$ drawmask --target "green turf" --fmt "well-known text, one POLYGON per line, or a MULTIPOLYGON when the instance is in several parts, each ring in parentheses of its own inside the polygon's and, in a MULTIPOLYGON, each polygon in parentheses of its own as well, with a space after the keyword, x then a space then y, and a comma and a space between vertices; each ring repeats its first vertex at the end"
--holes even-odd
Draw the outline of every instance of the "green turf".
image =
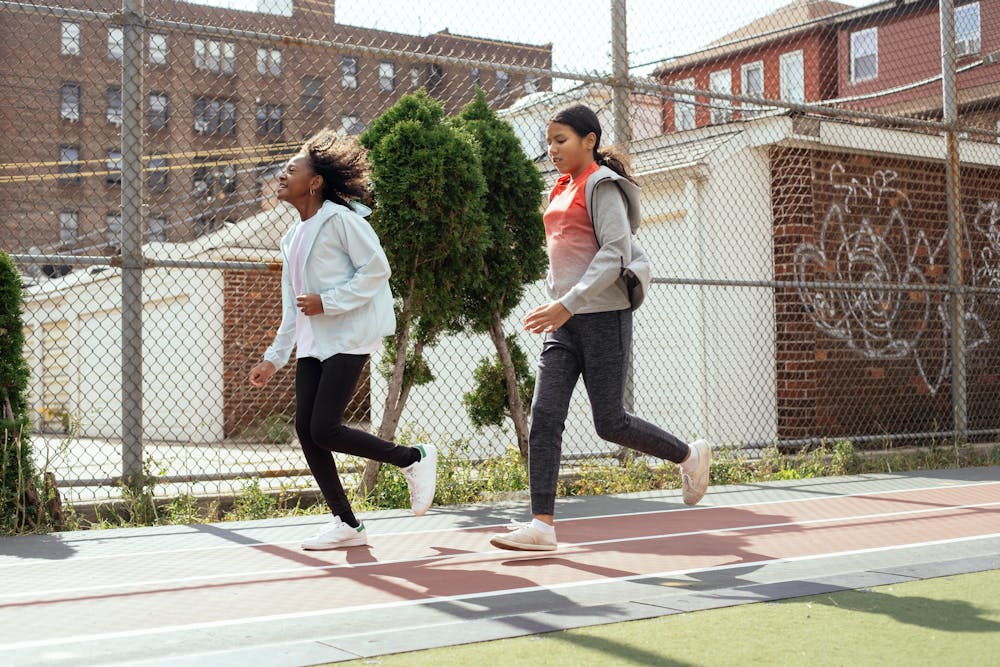
POLYGON ((541 665, 545 667, 580 667, 592 665, 674 665, 723 666, 775 665, 786 666, 930 665, 935 667, 1000 665, 1000 570, 793 599, 667 616, 649 620, 604 625, 532 636, 358 660, 337 665, 394 665, 410 667, 453 665, 541 665))

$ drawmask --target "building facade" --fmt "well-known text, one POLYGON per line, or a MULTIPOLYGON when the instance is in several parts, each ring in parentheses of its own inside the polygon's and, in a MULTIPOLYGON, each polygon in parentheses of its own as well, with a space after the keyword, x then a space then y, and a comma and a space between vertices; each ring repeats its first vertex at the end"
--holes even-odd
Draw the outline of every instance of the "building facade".
MULTIPOLYGON (((277 13, 228 10, 173 0, 153 0, 144 4, 148 17, 260 33, 304 36, 349 45, 336 51, 297 44, 290 36, 282 44, 244 36, 217 36, 181 30, 146 30, 143 95, 145 240, 184 242, 259 211, 264 198, 261 187, 307 136, 326 126, 354 136, 405 93, 424 87, 452 113, 472 99, 476 85, 482 87, 493 105, 503 108, 528 92, 551 88, 551 80, 507 71, 506 66, 551 67, 551 46, 507 43, 441 32, 416 36, 335 24, 334 0, 296 0, 277 13), (497 63, 491 68, 408 60, 403 54, 445 55, 459 60, 497 63), (387 49, 402 55, 366 55, 349 47, 387 49)), ((46 253, 115 254, 120 244, 122 84, 123 33, 119 22, 4 10, 0 24, 0 154, 2 161, 0 207, 0 247, 17 253, 36 249, 46 253)), ((121 7, 117 0, 64 1, 60 6, 115 14, 121 7)))

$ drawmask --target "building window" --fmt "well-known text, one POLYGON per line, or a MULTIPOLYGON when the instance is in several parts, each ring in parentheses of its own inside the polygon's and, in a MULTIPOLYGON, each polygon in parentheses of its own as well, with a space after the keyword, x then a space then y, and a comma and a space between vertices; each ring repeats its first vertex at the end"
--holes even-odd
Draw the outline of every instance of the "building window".
POLYGON ((302 110, 306 113, 317 113, 322 111, 323 105, 322 89, 323 81, 320 77, 306 76, 302 80, 302 110))
POLYGON ((524 92, 527 94, 531 94, 537 92, 539 89, 539 77, 535 76, 526 76, 524 83, 524 92))
POLYGON ((148 120, 151 131, 159 130, 167 127, 169 118, 169 101, 168 97, 165 93, 157 92, 153 92, 149 94, 148 120))
POLYGON ((470 71, 470 79, 472 87, 482 87, 481 74, 479 68, 472 68, 470 71))
POLYGON ((871 28, 851 33, 850 38, 851 68, 851 82, 855 83, 876 78, 878 74, 878 27, 871 28))
POLYGON ((217 191, 223 193, 231 193, 236 190, 237 182, 237 172, 234 166, 228 162, 233 158, 229 156, 209 157, 196 157, 192 161, 197 165, 193 172, 193 188, 195 197, 212 197, 217 191))
POLYGON ((106 162, 106 185, 120 185, 122 177, 122 153, 117 149, 112 149, 107 151, 106 162))
POLYGON ((804 89, 803 51, 798 50, 793 52, 786 53, 781 55, 779 61, 780 99, 795 103, 805 102, 804 89))
POLYGON ((107 89, 106 94, 106 117, 109 123, 119 126, 122 124, 122 98, 121 87, 115 86, 107 89))
POLYGON ((419 89, 423 84, 424 71, 421 66, 416 65, 410 67, 410 85, 411 89, 419 89))
POLYGON ((283 106, 274 104, 258 103, 256 109, 256 130, 258 135, 274 137, 280 136, 283 132, 283 106))
POLYGON ((61 244, 65 246, 71 246, 77 244, 79 239, 79 212, 76 210, 66 210, 59 213, 60 228, 59 236, 61 244))
POLYGON ((148 242, 167 242, 167 232, 168 222, 166 217, 162 216, 151 216, 147 222, 147 232, 146 237, 148 242))
POLYGON ((120 212, 108 212, 106 215, 106 223, 105 236, 108 247, 116 251, 121 248, 122 217, 120 212))
POLYGON ((158 155, 154 155, 149 158, 147 165, 147 186, 150 191, 155 192, 162 192, 168 190, 169 180, 169 173, 168 158, 158 155))
POLYGON ((387 92, 391 92, 395 90, 396 85, 395 64, 391 62, 379 62, 379 84, 380 90, 387 92))
POLYGON ((365 129, 356 115, 341 115, 341 134, 346 135, 357 135, 362 133, 365 129))
MULTIPOLYGON (((724 123, 732 120, 732 104, 731 100, 716 98, 710 98, 710 124, 717 124, 724 123)), ((730 69, 714 71, 710 73, 709 90, 716 93, 732 94, 732 75, 730 69)))
POLYGON ((79 145, 61 145, 59 149, 59 173, 63 175, 62 182, 71 183, 80 183, 79 145))
POLYGON ((357 59, 351 56, 343 56, 341 64, 341 87, 347 89, 358 89, 358 64, 357 59))
POLYGON ((496 80, 495 84, 497 93, 504 93, 509 92, 510 84, 509 74, 499 69, 496 73, 496 80))
POLYGON ((67 21, 62 21, 60 33, 61 37, 61 47, 60 51, 62 55, 78 56, 81 52, 81 39, 80 24, 75 22, 67 21))
POLYGON ((236 130, 236 107, 234 102, 225 100, 206 98, 196 98, 194 106, 194 131, 199 134, 210 135, 234 135, 236 130))
MULTIPOLYGON (((744 64, 741 68, 741 94, 745 96, 763 98, 764 96, 764 68, 762 60, 744 64)), ((743 114, 744 118, 749 118, 754 116, 760 109, 759 105, 744 102, 743 107, 744 111, 743 114)))
POLYGON ((231 75, 235 73, 236 47, 235 43, 212 40, 194 39, 194 66, 200 70, 214 73, 231 75))
POLYGON ((81 114, 81 87, 79 83, 72 82, 62 83, 60 90, 60 115, 62 119, 74 122, 79 121, 81 114))
MULTIPOLYGON (((695 95, 677 93, 675 96, 675 127, 676 131, 694 129, 696 125, 695 102, 695 95)), ((693 78, 673 82, 677 88, 691 89, 695 89, 695 82, 693 78)))
POLYGON ((168 39, 166 34, 158 33, 150 33, 148 43, 148 50, 150 63, 154 65, 166 65, 168 62, 168 39))
POLYGON ((440 84, 443 81, 444 73, 443 67, 435 63, 429 66, 429 87, 433 88, 440 84))
POLYGON ((981 46, 980 2, 975 2, 955 8, 956 56, 960 57, 979 54, 981 46))
POLYGON ((112 60, 122 60, 123 56, 123 46, 124 42, 123 31, 121 28, 109 28, 107 41, 108 51, 108 58, 112 60))
POLYGON ((280 77, 282 68, 282 52, 277 49, 257 48, 257 69, 259 74, 274 77, 280 77))

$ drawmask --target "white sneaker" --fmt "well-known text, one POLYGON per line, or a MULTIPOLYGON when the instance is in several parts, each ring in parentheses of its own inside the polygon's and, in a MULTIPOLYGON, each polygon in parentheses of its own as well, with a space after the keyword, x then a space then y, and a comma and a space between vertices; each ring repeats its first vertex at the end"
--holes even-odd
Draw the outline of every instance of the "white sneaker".
POLYGON ((421 460, 401 470, 408 484, 412 512, 419 517, 427 512, 433 501, 436 485, 437 450, 435 445, 417 445, 421 453, 421 460))
POLYGON ((546 534, 534 528, 529 524, 511 523, 511 532, 503 534, 496 534, 490 539, 490 543, 495 547, 508 550, 527 551, 554 551, 557 547, 555 534, 546 534))
POLYGON ((358 528, 354 528, 344 522, 338 517, 334 517, 333 521, 322 528, 312 537, 302 542, 301 547, 307 550, 326 550, 346 547, 367 545, 367 535, 364 524, 360 524, 358 528))
POLYGON ((696 505, 706 493, 709 483, 712 452, 711 447, 705 439, 699 439, 689 445, 691 449, 695 450, 698 458, 696 466, 692 469, 688 469, 683 463, 680 467, 681 471, 683 500, 686 505, 696 505))

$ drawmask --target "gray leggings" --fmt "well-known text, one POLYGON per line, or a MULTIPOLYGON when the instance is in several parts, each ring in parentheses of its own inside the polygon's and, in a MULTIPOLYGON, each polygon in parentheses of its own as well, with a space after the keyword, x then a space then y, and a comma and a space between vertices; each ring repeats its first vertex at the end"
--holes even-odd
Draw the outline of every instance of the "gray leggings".
POLYGON ((684 442, 656 426, 626 412, 623 403, 627 363, 631 351, 632 335, 632 311, 623 310, 573 315, 560 329, 546 335, 539 363, 531 414, 529 441, 529 474, 532 514, 553 515, 561 454, 562 437, 571 396, 581 373, 590 401, 597 435, 603 439, 655 457, 679 463, 687 457, 689 449, 684 442))

